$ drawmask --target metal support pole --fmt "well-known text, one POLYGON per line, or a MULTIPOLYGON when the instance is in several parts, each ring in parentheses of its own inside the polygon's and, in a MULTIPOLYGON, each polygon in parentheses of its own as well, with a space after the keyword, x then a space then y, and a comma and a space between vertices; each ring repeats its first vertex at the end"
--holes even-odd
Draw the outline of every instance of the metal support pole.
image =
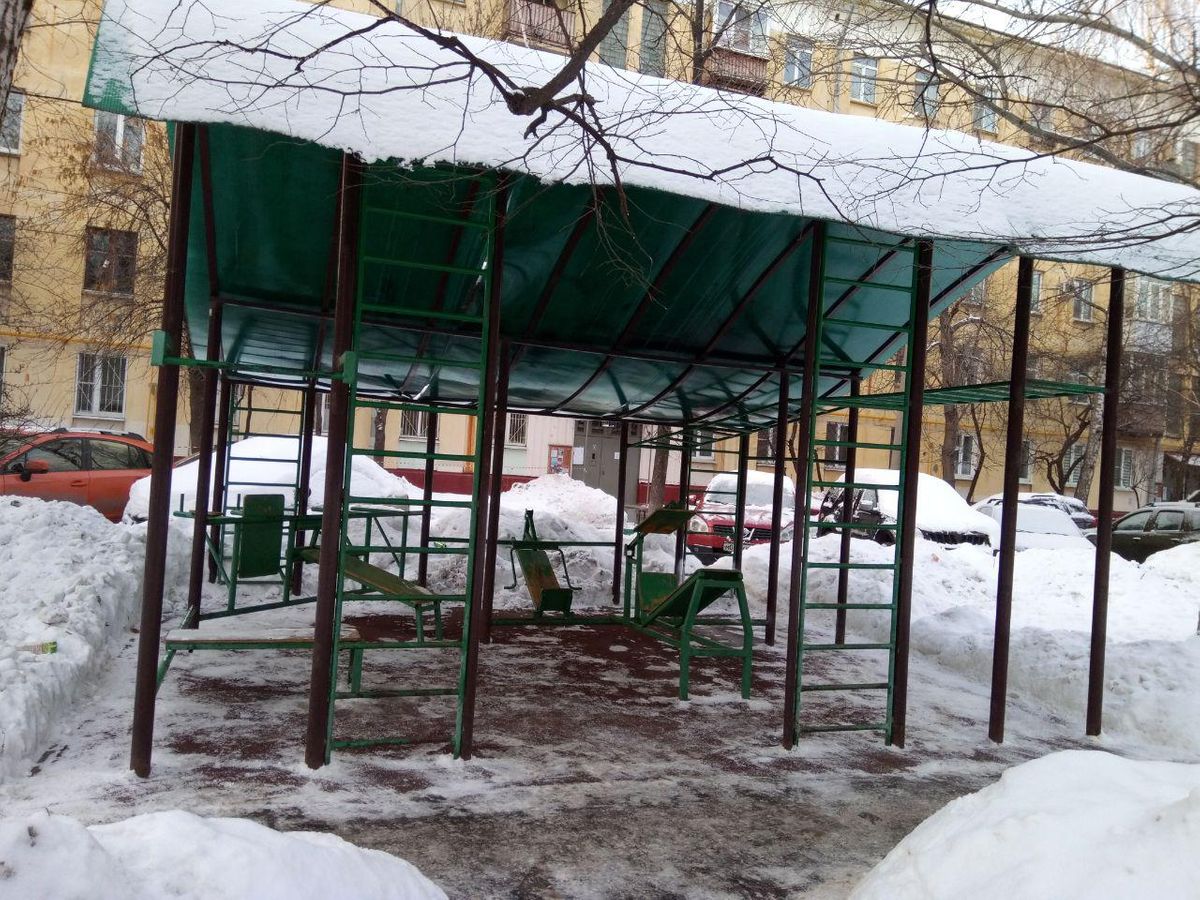
MULTIPOLYGON (((840 536, 838 581, 837 602, 842 608, 848 603, 849 577, 849 565, 852 535, 852 529, 847 525, 841 529, 840 536)), ((857 448, 853 445, 859 441, 859 408, 853 404, 848 411, 847 443, 844 476, 845 483, 854 483, 857 460, 857 448)), ((847 618, 845 608, 836 610, 834 643, 841 644, 845 642, 846 622, 847 618)), ((843 490, 842 521, 848 523, 852 521, 854 510, 853 500, 855 491, 843 490)), ((850 377, 850 397, 858 397, 861 392, 861 375, 856 371, 850 377)))
MULTIPOLYGON (((212 476, 212 457, 217 396, 217 369, 203 370, 202 417, 197 459, 197 482, 193 512, 194 514, 187 605, 184 627, 198 628, 205 566, 208 519, 208 498, 212 476)), ((207 333, 206 358, 211 361, 220 360, 221 306, 210 301, 207 333)))
POLYGON ((749 433, 744 433, 739 436, 735 507, 735 523, 733 539, 733 569, 740 571, 742 564, 744 545, 745 519, 750 443, 751 437, 749 433))
POLYGON ((800 596, 801 579, 805 577, 809 530, 805 526, 812 469, 810 461, 811 439, 810 428, 817 384, 817 336, 823 311, 825 222, 818 222, 814 229, 807 293, 806 331, 804 340, 803 373, 800 416, 799 446, 797 452, 798 483, 796 487, 794 517, 796 528, 794 533, 788 598, 787 649, 785 677, 783 747, 791 749, 796 739, 799 664, 800 596))
MULTIPOLYGON (((233 385, 223 372, 219 377, 218 417, 216 439, 216 446, 213 463, 212 490, 210 510, 218 514, 224 512, 224 504, 226 487, 225 470, 229 450, 233 385)), ((218 526, 210 526, 210 543, 218 549, 221 547, 222 529, 218 526)), ((210 557, 209 562, 208 582, 215 583, 218 575, 218 564, 216 558, 210 557)))
MULTIPOLYGON (((315 382, 311 381, 304 392, 299 453, 299 474, 297 492, 294 504, 297 514, 303 516, 308 512, 308 502, 311 485, 312 447, 315 428, 317 393, 315 382)), ((302 591, 303 561, 297 557, 292 575, 293 580, 292 589, 297 595, 302 591)), ((297 548, 303 546, 305 535, 304 529, 298 529, 291 537, 291 546, 297 548)))
MULTIPOLYGON (((690 444, 692 432, 685 428, 682 432, 683 446, 680 453, 679 488, 679 501, 684 508, 688 507, 691 477, 692 452, 690 444)), ((685 567, 686 549, 686 540, 689 528, 685 526, 676 534, 675 559, 674 573, 677 581, 682 581, 685 567)))
MULTIPOLYGON (((433 456, 436 451, 438 424, 438 413, 430 411, 427 416, 426 453, 423 492, 423 504, 421 516, 420 546, 424 551, 429 549, 432 508, 433 486, 435 467, 433 456)), ((418 583, 423 586, 427 585, 429 553, 424 552, 419 554, 418 567, 418 583)))
MULTIPOLYGON (((344 494, 345 461, 348 442, 354 439, 348 432, 350 388, 344 373, 331 381, 326 463, 315 621, 305 749, 306 764, 317 769, 326 763, 328 756, 328 730, 331 712, 331 696, 336 663, 333 654, 334 633, 339 624, 334 621, 340 566, 340 539, 344 494)), ((362 183, 362 162, 349 154, 344 154, 342 159, 338 229, 338 256, 332 356, 335 369, 343 367, 353 339, 362 183)))
POLYGON ((508 183, 502 179, 496 190, 492 253, 488 262, 491 281, 486 326, 488 334, 484 374, 483 408, 478 419, 480 430, 480 497, 483 508, 477 510, 473 543, 476 568, 471 588, 470 604, 464 622, 466 645, 463 666, 458 755, 465 759, 471 758, 473 747, 473 728, 478 676, 478 654, 483 622, 482 607, 484 580, 476 569, 481 554, 486 558, 488 502, 491 492, 492 473, 487 449, 491 444, 496 418, 493 414, 494 392, 498 384, 499 345, 504 263, 504 236, 507 217, 508 183))
POLYGON ((508 384, 510 361, 508 345, 502 342, 499 349, 494 416, 491 474, 491 489, 488 506, 483 595, 484 620, 482 624, 482 639, 490 644, 495 582, 495 575, 500 507, 500 499, 503 488, 504 447, 506 442, 507 406, 508 384))
POLYGON ((769 646, 775 643, 779 570, 781 548, 783 489, 787 463, 787 435, 789 404, 790 378, 785 369, 779 372, 779 390, 773 452, 775 460, 772 491, 772 539, 769 549, 766 609, 765 641, 769 646))
MULTIPOLYGON (((178 365, 164 364, 158 370, 155 415, 154 450, 152 460, 141 613, 131 743, 130 766, 139 777, 147 777, 150 771, 152 750, 158 662, 170 509, 171 481, 178 400, 179 370, 178 365)), ((180 123, 176 131, 172 167, 172 193, 167 255, 167 271, 161 326, 167 337, 168 351, 174 355, 180 353, 184 311, 188 233, 190 223, 196 129, 191 123, 180 123)))
POLYGON ((1004 739, 1010 639, 1011 609, 1020 476, 1024 419, 1033 272, 1033 259, 1024 256, 1019 259, 1009 393, 999 557, 989 725, 988 733, 991 740, 1000 744, 1004 739))
POLYGON ((1117 436, 1120 396, 1120 374, 1125 292, 1125 270, 1118 268, 1111 270, 1101 444, 1096 558, 1094 574, 1086 731, 1089 736, 1100 735, 1102 727, 1103 697, 1110 564, 1111 560, 1113 498, 1117 449, 1117 436))
POLYGON ((627 471, 629 440, 629 422, 622 422, 620 428, 618 462, 617 498, 614 543, 612 599, 613 604, 620 604, 624 550, 624 515, 627 487, 627 471))
POLYGON ((933 243, 927 240, 918 241, 916 260, 916 288, 910 344, 910 372, 906 389, 906 425, 904 441, 904 489, 900 512, 900 562, 895 631, 896 635, 892 719, 891 743, 903 748, 905 742, 909 657, 909 644, 916 514, 926 366, 933 258, 933 243))

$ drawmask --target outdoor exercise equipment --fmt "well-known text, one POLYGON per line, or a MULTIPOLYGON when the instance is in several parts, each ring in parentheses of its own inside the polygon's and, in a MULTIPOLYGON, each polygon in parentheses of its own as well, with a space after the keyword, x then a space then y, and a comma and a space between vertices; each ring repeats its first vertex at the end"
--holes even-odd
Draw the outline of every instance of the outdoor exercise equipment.
POLYGON ((688 521, 697 511, 679 506, 666 506, 654 512, 635 528, 634 537, 626 546, 625 614, 637 629, 677 649, 680 654, 679 699, 689 699, 690 661, 695 657, 734 657, 742 660, 741 691, 743 698, 749 698, 751 685, 753 638, 752 625, 741 573, 731 569, 701 568, 679 582, 673 573, 646 571, 643 564, 646 539, 651 535, 675 534, 686 528, 688 521), (731 644, 695 630, 698 625, 741 626, 741 644, 731 644), (739 609, 737 618, 701 616, 703 612, 719 599, 732 595, 739 609))
POLYGON ((533 510, 526 509, 522 539, 510 544, 510 563, 513 573, 513 583, 507 586, 510 590, 517 586, 517 567, 519 563, 522 578, 531 596, 536 616, 540 616, 547 611, 556 611, 566 615, 570 612, 573 595, 577 588, 571 584, 565 553, 558 542, 539 540, 533 518, 533 510), (558 552, 567 586, 562 586, 552 565, 547 551, 558 552))

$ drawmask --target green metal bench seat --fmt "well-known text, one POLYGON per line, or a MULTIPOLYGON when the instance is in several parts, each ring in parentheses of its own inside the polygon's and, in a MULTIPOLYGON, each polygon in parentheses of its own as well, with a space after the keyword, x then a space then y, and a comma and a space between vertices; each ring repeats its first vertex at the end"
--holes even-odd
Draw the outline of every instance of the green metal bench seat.
MULTIPOLYGON (((357 557, 346 557, 343 562, 343 574, 354 581, 387 596, 415 606, 436 603, 435 598, 429 589, 415 582, 409 581, 357 557)), ((315 564, 319 562, 320 548, 316 546, 311 546, 300 549, 296 555, 305 562, 315 564)))
POLYGON ((523 534, 521 540, 512 542, 510 549, 510 561, 515 560, 513 564, 514 580, 510 588, 516 587, 516 569, 518 565, 534 605, 535 617, 547 611, 557 611, 565 615, 570 613, 575 587, 571 584, 565 555, 559 543, 539 539, 533 519, 533 510, 527 509, 525 513, 523 534), (556 551, 559 555, 567 585, 562 585, 546 551, 556 551))
MULTIPOLYGON (((165 646, 168 651, 207 649, 310 649, 313 644, 313 627, 299 627, 251 628, 246 622, 239 622, 237 628, 218 627, 197 629, 173 629, 166 635, 165 646)), ((354 626, 342 625, 340 632, 340 641, 357 641, 361 638, 354 626)))
MULTIPOLYGON (((728 569, 701 569, 694 572, 683 582, 657 599, 647 598, 641 624, 649 624, 659 618, 683 618, 690 612, 695 598, 695 615, 703 611, 727 593, 738 590, 743 583, 740 571, 728 569)), ((673 584, 674 578, 667 573, 643 573, 643 580, 646 576, 666 574, 673 584)))

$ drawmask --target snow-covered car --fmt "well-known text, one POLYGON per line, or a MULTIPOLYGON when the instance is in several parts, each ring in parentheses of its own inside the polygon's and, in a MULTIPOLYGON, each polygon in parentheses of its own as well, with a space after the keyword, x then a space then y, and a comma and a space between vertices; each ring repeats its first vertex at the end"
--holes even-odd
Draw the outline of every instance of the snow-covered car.
MULTIPOLYGON (((1083 501, 1077 498, 1050 492, 1024 492, 1018 494, 1018 502, 1033 505, 1057 509, 1068 515, 1079 529, 1093 528, 1096 524, 1096 519, 1083 501)), ((996 494, 982 500, 981 504, 1001 505, 1003 500, 1002 494, 996 494)))
MULTIPOLYGON (((1082 531, 1066 513, 1054 507, 1028 503, 1017 503, 1017 529, 1015 547, 1018 551, 1032 548, 1053 549, 1067 547, 1079 549, 1090 546, 1082 531)), ((999 525, 1003 509, 1003 504, 983 501, 973 507, 976 511, 991 518, 999 525)))
MULTIPOLYGON (((707 564, 732 552, 736 525, 736 499, 737 476, 733 473, 718 473, 710 481, 698 506, 699 514, 690 520, 687 541, 688 552, 707 564)), ((743 539, 745 546, 770 542, 773 535, 773 473, 752 471, 748 472, 744 506, 743 539)), ((785 542, 792 539, 795 500, 795 488, 791 477, 784 476, 780 541, 785 542)))
MULTIPOLYGON (((997 546, 999 537, 999 526, 993 519, 972 509, 960 495, 945 481, 925 473, 918 473, 916 529, 928 540, 947 545, 965 543, 997 546)), ((897 490, 866 488, 855 490, 852 519, 855 524, 854 530, 885 544, 894 542, 894 529, 878 527, 896 524, 899 494, 897 490)), ((829 488, 822 503, 820 517, 823 522, 844 521, 843 501, 844 488, 829 488)), ((854 483, 864 484, 899 485, 900 473, 895 470, 857 468, 854 475, 854 483)))

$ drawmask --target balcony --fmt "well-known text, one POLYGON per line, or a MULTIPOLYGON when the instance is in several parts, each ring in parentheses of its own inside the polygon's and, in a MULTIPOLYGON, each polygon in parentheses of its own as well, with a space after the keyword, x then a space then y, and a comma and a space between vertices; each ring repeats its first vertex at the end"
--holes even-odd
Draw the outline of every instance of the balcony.
POLYGON ((504 39, 558 51, 568 51, 573 32, 575 13, 570 10, 561 10, 554 6, 529 0, 508 0, 504 39))
POLYGON ((766 57, 725 46, 715 46, 712 50, 705 66, 704 83, 713 87, 762 96, 767 84, 766 57))

